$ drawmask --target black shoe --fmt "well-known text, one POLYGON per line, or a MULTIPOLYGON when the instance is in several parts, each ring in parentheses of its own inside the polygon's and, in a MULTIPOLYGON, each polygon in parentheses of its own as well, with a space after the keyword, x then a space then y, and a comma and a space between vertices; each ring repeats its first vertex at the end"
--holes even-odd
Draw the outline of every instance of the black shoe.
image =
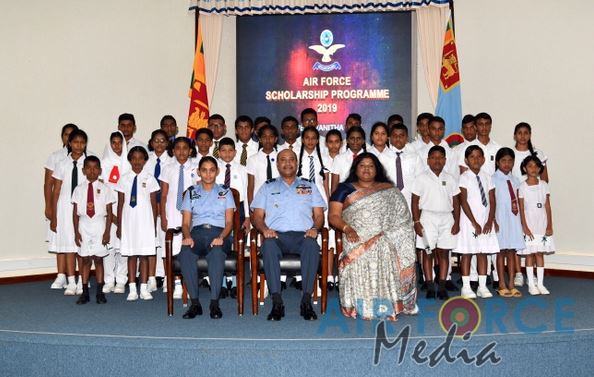
POLYGON ((459 289, 457 285, 452 282, 452 280, 446 280, 445 285, 445 289, 449 291, 458 291, 459 289))
POLYGON ((229 296, 233 299, 236 299, 237 297, 237 287, 232 287, 230 290, 229 296))
POLYGON ((428 299, 435 299, 436 297, 436 293, 433 287, 428 287, 426 295, 427 300, 428 299))
POLYGON ((302 290, 302 281, 296 281, 294 287, 296 288, 294 289, 301 290, 302 290))
POLYGON ((81 294, 76 302, 77 305, 82 305, 87 303, 91 300, 90 299, 88 294, 81 294))
POLYGON ((160 289, 163 287, 164 278, 162 277, 156 277, 156 280, 157 288, 160 289))
POLYGON ((487 285, 492 284, 492 279, 490 275, 487 275, 487 281, 486 283, 487 285))
POLYGON ((210 288, 210 284, 209 283, 206 279, 202 279, 202 281, 200 283, 200 287, 205 288, 210 288))
POLYGON ((422 291, 427 290, 427 284, 424 280, 423 283, 421 285, 420 290, 422 291))
POLYGON ((284 318, 285 314, 285 309, 283 303, 278 303, 280 304, 274 304, 270 313, 267 317, 268 322, 269 321, 280 321, 283 316, 284 318))
POLYGON ((317 320, 317 315, 313 309, 312 305, 309 301, 305 303, 301 303, 300 308, 300 314, 305 320, 310 321, 317 320))
POLYGON ((327 286, 328 291, 333 291, 335 287, 335 283, 333 282, 329 282, 328 281, 327 286))
POLYGON ((215 304, 211 303, 210 306, 210 318, 213 319, 220 319, 223 315, 221 310, 218 304, 215 304))
POLYGON ((441 300, 445 300, 449 299, 449 296, 446 289, 439 289, 437 293, 437 298, 441 300))
POLYGON ((194 305, 193 303, 183 316, 184 319, 192 319, 203 314, 202 306, 199 304, 194 305))
POLYGON ((287 288, 287 286, 286 281, 281 281, 281 291, 284 290, 288 289, 287 288))
POLYGON ((478 282, 479 281, 471 281, 470 284, 471 289, 476 292, 476 289, 477 291, 479 285, 478 282))
POLYGON ((107 303, 106 297, 104 293, 102 291, 98 291, 96 295, 96 300, 97 304, 103 304, 107 303))
POLYGON ((493 289, 497 291, 498 289, 499 291, 499 282, 498 280, 494 280, 492 284, 493 289))
POLYGON ((224 299, 224 298, 228 297, 228 291, 226 287, 221 287, 221 290, 219 296, 220 299, 224 299))
POLYGON ((229 291, 231 289, 233 284, 232 280, 227 280, 226 282, 226 286, 229 291))
POLYGON ((335 288, 338 293, 339 291, 340 285, 338 281, 336 282, 335 283, 335 288))

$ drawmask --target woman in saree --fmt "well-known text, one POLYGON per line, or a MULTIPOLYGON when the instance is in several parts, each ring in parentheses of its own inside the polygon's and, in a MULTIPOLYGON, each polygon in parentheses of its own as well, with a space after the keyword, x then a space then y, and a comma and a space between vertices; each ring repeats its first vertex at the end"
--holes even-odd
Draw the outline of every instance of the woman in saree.
POLYGON ((384 169, 377 157, 370 153, 362 153, 354 160, 348 177, 331 196, 329 207, 329 223, 343 234, 343 251, 339 257, 338 268, 340 284, 340 299, 341 311, 345 316, 354 318, 360 317, 366 320, 379 319, 396 320, 399 313, 415 314, 419 311, 416 305, 415 264, 416 259, 413 227, 409 211, 404 197, 387 177, 384 169))

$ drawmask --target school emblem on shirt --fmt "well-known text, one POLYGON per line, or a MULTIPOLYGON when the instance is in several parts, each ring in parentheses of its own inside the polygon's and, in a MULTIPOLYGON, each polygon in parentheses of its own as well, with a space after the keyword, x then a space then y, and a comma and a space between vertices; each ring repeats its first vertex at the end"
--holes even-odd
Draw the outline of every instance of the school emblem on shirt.
POLYGON ((446 186, 446 181, 442 181, 442 186, 446 186))
POLYGON ((298 195, 309 195, 312 193, 312 189, 310 186, 304 185, 299 185, 296 187, 296 191, 298 195))
POLYGON ((142 182, 142 188, 146 188, 146 182, 142 182))
POLYGON ((540 208, 538 209, 542 208, 542 203, 537 203, 537 208, 540 208))
POLYGON ((98 195, 101 194, 101 189, 97 188, 96 192, 97 192, 98 195))

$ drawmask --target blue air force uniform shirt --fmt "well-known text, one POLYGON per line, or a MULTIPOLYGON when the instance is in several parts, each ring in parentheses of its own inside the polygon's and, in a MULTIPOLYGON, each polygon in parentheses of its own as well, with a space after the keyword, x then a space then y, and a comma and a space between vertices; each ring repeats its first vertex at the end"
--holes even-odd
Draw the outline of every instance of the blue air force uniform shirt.
POLYGON ((225 224, 225 211, 230 208, 235 209, 235 207, 232 190, 222 185, 215 184, 211 191, 206 191, 200 183, 190 187, 184 195, 181 211, 192 212, 192 227, 207 224, 218 227, 224 228, 225 224))
POLYGON ((293 183, 289 185, 280 177, 268 181, 260 187, 251 204, 251 209, 262 208, 265 212, 265 222, 268 227, 276 231, 284 232, 291 231, 305 231, 313 227, 313 207, 319 207, 326 209, 325 201, 319 192, 315 184, 304 178, 296 177, 293 183))

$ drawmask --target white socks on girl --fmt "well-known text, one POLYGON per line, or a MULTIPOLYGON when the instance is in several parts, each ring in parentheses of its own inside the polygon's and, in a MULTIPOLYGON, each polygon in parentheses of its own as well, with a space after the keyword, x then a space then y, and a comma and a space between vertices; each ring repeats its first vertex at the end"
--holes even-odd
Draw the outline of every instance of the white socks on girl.
POLYGON ((529 293, 532 295, 547 295, 551 293, 548 290, 544 285, 543 280, 544 282, 544 267, 536 267, 537 277, 537 281, 535 285, 534 278, 534 267, 526 267, 528 285, 529 289, 529 293))

